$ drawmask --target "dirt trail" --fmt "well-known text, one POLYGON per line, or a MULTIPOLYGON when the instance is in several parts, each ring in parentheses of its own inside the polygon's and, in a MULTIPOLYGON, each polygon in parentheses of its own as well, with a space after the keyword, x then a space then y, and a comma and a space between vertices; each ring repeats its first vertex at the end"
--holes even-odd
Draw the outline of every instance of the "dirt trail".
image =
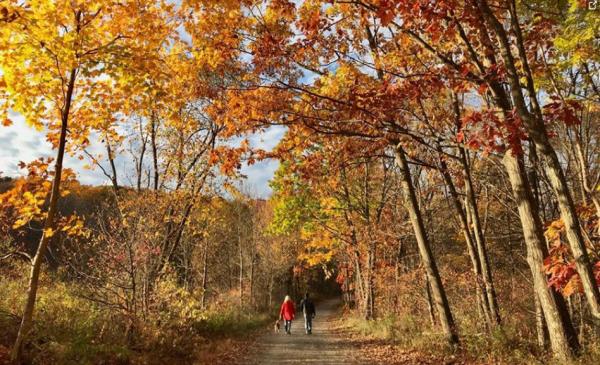
POLYGON ((252 351, 254 355, 248 363, 253 364, 362 364, 356 359, 358 352, 352 348, 352 343, 346 339, 342 332, 336 326, 336 319, 338 319, 340 300, 330 300, 316 303, 317 316, 313 321, 313 335, 306 335, 304 331, 304 320, 300 312, 292 326, 292 335, 287 335, 283 330, 278 334, 273 332, 258 339, 255 351, 252 351))

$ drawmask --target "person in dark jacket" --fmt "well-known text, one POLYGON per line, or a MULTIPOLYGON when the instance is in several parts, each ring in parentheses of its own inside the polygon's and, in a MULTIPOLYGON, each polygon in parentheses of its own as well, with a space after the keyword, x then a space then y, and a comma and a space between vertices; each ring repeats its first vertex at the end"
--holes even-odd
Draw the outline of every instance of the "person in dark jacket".
POLYGON ((312 319, 316 316, 316 312, 315 305, 309 297, 309 293, 306 293, 304 298, 301 302, 300 307, 304 315, 305 323, 305 328, 306 334, 312 334, 312 319))

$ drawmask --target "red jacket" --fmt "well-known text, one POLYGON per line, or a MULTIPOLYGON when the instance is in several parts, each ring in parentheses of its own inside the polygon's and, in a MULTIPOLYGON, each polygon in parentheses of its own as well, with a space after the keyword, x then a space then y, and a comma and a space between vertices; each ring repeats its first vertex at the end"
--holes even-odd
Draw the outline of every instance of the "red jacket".
POLYGON ((295 308, 292 300, 289 301, 284 301, 284 302, 281 307, 280 314, 280 318, 282 318, 286 320, 293 320, 295 317, 295 308))

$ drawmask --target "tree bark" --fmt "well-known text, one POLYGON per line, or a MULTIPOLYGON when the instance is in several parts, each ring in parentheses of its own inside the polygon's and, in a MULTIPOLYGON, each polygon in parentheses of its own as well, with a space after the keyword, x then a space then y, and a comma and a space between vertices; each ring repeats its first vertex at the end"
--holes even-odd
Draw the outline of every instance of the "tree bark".
POLYGON ((365 285, 365 309, 364 316, 366 320, 370 320, 374 319, 374 300, 375 302, 374 293, 374 275, 375 249, 373 243, 369 247, 367 255, 367 275, 365 285))
POLYGON ((538 295, 534 292, 536 323, 536 329, 537 335, 538 345, 543 351, 547 348, 549 340, 548 328, 545 320, 543 311, 538 295))
POLYGON ((477 296, 482 308, 482 314, 486 324, 486 327, 491 328, 492 324, 492 314, 488 299, 487 292, 482 274, 480 257, 473 241, 466 214, 462 207, 459 197, 445 161, 442 156, 441 149, 438 144, 439 170, 447 187, 452 202, 458 216, 459 223, 464 236, 468 251, 472 264, 472 269, 475 276, 477 296))
POLYGON ((471 177, 470 168, 468 164, 466 152, 463 147, 459 147, 460 156, 463 169, 465 187, 466 201, 466 214, 469 216, 472 223, 472 230, 476 245, 481 265, 482 276, 485 288, 485 292, 492 323, 497 325, 501 323, 501 319, 499 307, 497 301, 497 297, 493 281, 491 266, 487 250, 487 246, 480 218, 475 194, 471 177))
POLYGON ((268 288, 268 308, 271 309, 273 305, 273 296, 274 280, 274 276, 272 272, 270 272, 268 288))
POLYGON ((436 327, 436 319, 434 307, 432 298, 431 289, 431 285, 430 285, 428 276, 426 273, 425 278, 425 283, 426 295, 428 307, 428 311, 432 327, 436 327))
POLYGON ((410 217, 422 262, 425 268, 431 287, 432 294, 442 327, 444 333, 449 343, 455 346, 459 342, 457 330, 435 260, 430 246, 430 242, 425 229, 421 213, 418 206, 415 192, 410 172, 405 153, 401 145, 399 143, 395 148, 395 161, 400 170, 401 184, 405 194, 406 206, 410 217))
POLYGON ((147 139, 147 135, 148 134, 144 135, 142 123, 142 119, 140 117, 138 121, 138 126, 140 135, 141 143, 141 148, 139 156, 139 161, 136 157, 136 172, 137 176, 136 187, 138 192, 141 192, 141 187, 143 171, 144 164, 143 163, 146 150, 147 139))
POLYGON ((244 296, 243 288, 244 290, 243 283, 244 268, 243 255, 243 249, 241 241, 241 237, 238 237, 239 247, 239 301, 240 309, 243 309, 244 302, 243 301, 243 294, 244 296))
POLYGON ((155 191, 158 190, 159 186, 158 157, 157 139, 157 123, 154 111, 152 113, 150 123, 151 121, 151 145, 153 161, 153 167, 154 171, 153 178, 153 188, 155 191))
MULTIPOLYGON (((501 324, 501 319, 492 273, 485 236, 479 215, 476 198, 473 187, 470 168, 467 156, 467 152, 463 146, 458 147, 460 161, 463 169, 465 188, 465 205, 467 221, 471 221, 472 225, 472 231, 471 230, 471 225, 467 225, 468 229, 473 235, 477 248, 477 253, 479 257, 485 290, 486 299, 483 303, 487 303, 492 324, 501 324)), ((455 123, 457 130, 461 129, 460 112, 460 108, 457 96, 453 93, 453 104, 455 123)))
POLYGON ((255 265, 255 261, 254 254, 252 254, 250 265, 249 282, 249 301, 251 306, 255 305, 254 304, 254 283, 255 265))
POLYGON ((509 176, 514 198, 517 204, 525 241, 527 253, 527 260, 532 274, 534 290, 539 299, 549 331, 552 351, 555 357, 561 360, 569 360, 579 349, 579 345, 573 325, 562 297, 552 289, 548 287, 543 268, 543 260, 548 254, 545 244, 541 221, 535 211, 533 198, 522 159, 514 156, 513 151, 508 150, 503 159, 503 163, 509 176))
POLYGON ((207 293, 208 279, 207 274, 208 276, 208 242, 206 239, 204 246, 203 258, 203 262, 202 287, 201 305, 202 309, 206 309, 206 299, 207 293))
MULTIPOLYGON (((520 78, 515 65, 515 60, 511 50, 511 46, 506 32, 502 25, 493 13, 486 0, 477 0, 477 4, 484 18, 490 25, 496 34, 500 48, 500 52, 506 68, 512 100, 518 115, 521 119, 530 137, 535 144, 539 153, 544 159, 544 167, 557 200, 559 208, 564 225, 566 234, 582 284, 591 314, 595 319, 600 320, 600 292, 594 277, 587 250, 584 241, 574 203, 564 173, 554 149, 550 143, 544 122, 540 115, 532 115, 527 108, 520 83, 520 78)), ((533 105, 538 104, 535 95, 530 95, 534 101, 533 105)), ((529 80, 531 76, 529 73, 525 75, 529 80)))
POLYGON ((579 167, 582 183, 583 189, 589 196, 595 208, 598 222, 597 223, 597 232, 600 236, 600 192, 593 182, 590 186, 588 172, 588 165, 585 158, 579 137, 577 137, 575 143, 575 152, 579 167))
MULTIPOLYGON (((61 129, 53 182, 52 187, 47 215, 44 226, 44 230, 37 250, 32 262, 26 302, 20 327, 11 354, 11 361, 15 364, 20 364, 23 344, 28 335, 32 325, 33 313, 37 295, 38 285, 42 262, 44 258, 52 235, 56 229, 56 221, 58 210, 57 204, 60 196, 60 190, 68 124, 70 111, 77 72, 77 69, 72 69, 70 73, 64 107, 61 112, 61 129)), ((82 11, 78 11, 76 15, 76 21, 79 23, 82 11)))
POLYGON ((106 135, 106 148, 109 162, 111 169, 112 174, 111 177, 111 182, 116 195, 116 193, 118 193, 119 188, 118 184, 118 180, 117 171, 114 159, 114 154, 111 147, 108 135, 106 135))

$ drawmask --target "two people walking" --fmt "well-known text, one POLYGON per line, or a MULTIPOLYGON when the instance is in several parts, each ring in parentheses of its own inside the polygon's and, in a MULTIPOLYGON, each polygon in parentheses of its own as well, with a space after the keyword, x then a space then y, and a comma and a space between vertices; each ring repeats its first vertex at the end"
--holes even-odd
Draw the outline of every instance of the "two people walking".
MULTIPOLYGON (((316 312, 315 305, 309 297, 309 293, 306 293, 300 304, 300 309, 303 313, 305 321, 305 328, 306 334, 312 334, 312 319, 316 316, 316 312)), ((292 322, 295 318, 295 308, 294 304, 289 295, 286 295, 285 299, 281 306, 280 313, 280 319, 284 320, 284 328, 287 334, 291 334, 291 328, 292 322)))

